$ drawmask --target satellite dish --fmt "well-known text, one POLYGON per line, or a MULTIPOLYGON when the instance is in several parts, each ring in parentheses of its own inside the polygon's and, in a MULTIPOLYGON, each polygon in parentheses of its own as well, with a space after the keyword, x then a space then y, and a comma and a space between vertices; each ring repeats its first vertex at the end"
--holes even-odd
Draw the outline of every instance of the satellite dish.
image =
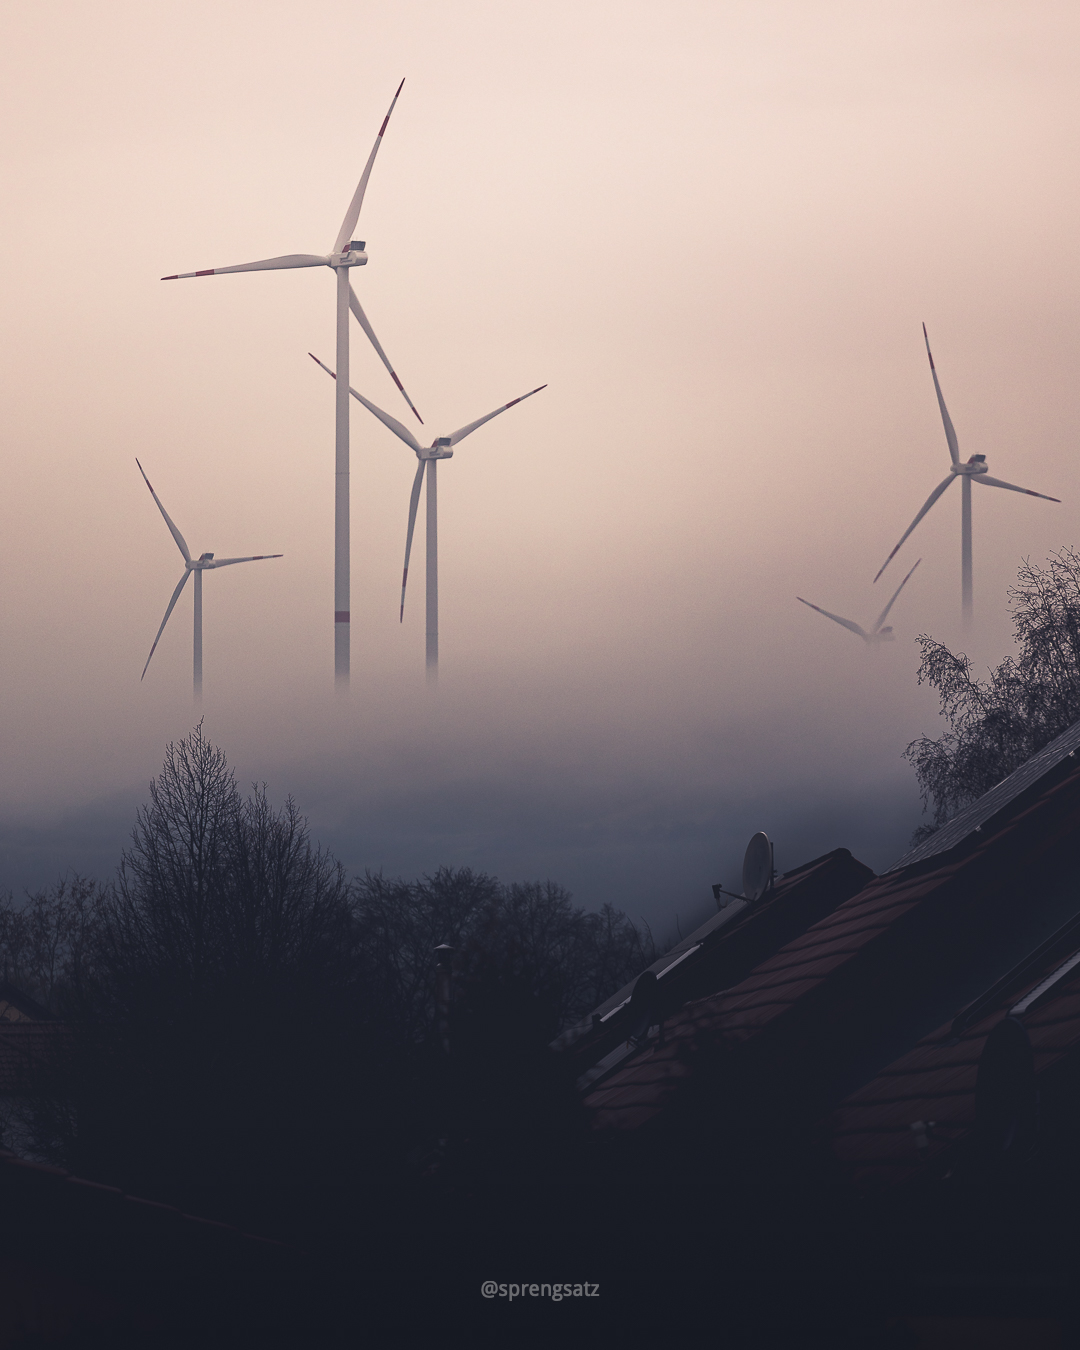
POLYGON ((759 900, 768 892, 772 885, 773 875, 773 848, 765 832, 758 832, 753 836, 748 845, 744 857, 742 880, 744 898, 752 902, 759 900))

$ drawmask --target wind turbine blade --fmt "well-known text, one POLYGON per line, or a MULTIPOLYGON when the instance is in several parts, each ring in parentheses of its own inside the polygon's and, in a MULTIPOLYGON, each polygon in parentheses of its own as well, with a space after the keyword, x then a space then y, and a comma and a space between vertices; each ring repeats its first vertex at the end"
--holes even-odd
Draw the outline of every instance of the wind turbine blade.
POLYGON ((368 337, 391 377, 416 417, 423 425, 423 420, 409 397, 380 344, 360 304, 355 292, 350 283, 350 308, 368 337))
POLYGON ((189 549, 183 536, 169 516, 153 489, 140 463, 136 457, 136 462, 147 486, 186 562, 191 562, 192 558, 189 549))
POLYGON ((921 557, 911 568, 879 616, 872 631, 873 633, 877 633, 881 628, 892 606, 910 577, 921 562, 921 557))
POLYGON ((545 384, 514 400, 453 433, 449 440, 451 446, 455 445, 479 427, 509 408, 521 402, 547 387, 545 384))
POLYGON ((282 557, 283 553, 276 555, 255 555, 247 557, 231 558, 215 560, 208 564, 207 570, 215 569, 226 566, 249 561, 264 560, 282 557))
POLYGON ((161 278, 161 280, 184 279, 230 273, 264 270, 277 270, 330 265, 326 256, 299 254, 281 256, 237 265, 213 269, 206 269, 186 274, 175 274, 161 278))
POLYGON ((164 629, 191 572, 186 569, 180 581, 174 591, 152 646, 140 679, 144 678, 146 672, 164 629))
POLYGON ((345 216, 334 246, 334 253, 342 253, 349 242, 357 222, 373 165, 389 120, 404 83, 403 79, 396 92, 381 126, 357 187, 345 216))
POLYGON ((1054 502, 1060 503, 1060 499, 1019 487, 986 475, 972 475, 973 481, 989 486, 993 486, 1029 495, 1054 502))
POLYGON ((426 461, 421 460, 415 476, 411 494, 408 523, 399 619, 402 622, 410 554, 421 487, 425 470, 426 461))
POLYGON ((862 627, 854 622, 825 610, 799 597, 795 597, 802 603, 819 613, 831 619, 862 638, 866 639, 868 635, 862 627))
POLYGON ((890 554, 874 578, 875 583, 903 544, 928 511, 947 488, 956 476, 951 474, 936 487, 890 554))
MULTIPOLYGON (((411 432, 401 423, 372 403, 350 386, 350 393, 411 448, 418 454, 422 452, 422 448, 411 432)), ((309 354, 316 363, 336 380, 336 373, 309 352, 309 354)))
POLYGON ((937 397, 952 461, 955 464, 960 462, 957 437, 946 406, 944 400, 930 348, 925 323, 922 326, 937 397))

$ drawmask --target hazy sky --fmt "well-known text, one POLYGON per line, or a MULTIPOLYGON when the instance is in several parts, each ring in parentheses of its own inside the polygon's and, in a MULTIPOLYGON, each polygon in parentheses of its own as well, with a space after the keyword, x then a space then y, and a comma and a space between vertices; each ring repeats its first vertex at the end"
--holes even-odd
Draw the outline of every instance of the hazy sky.
MULTIPOLYGON (((1020 561, 1074 542, 1080 501, 1077 265, 1080 13, 1069 3, 564 3, 292 3, 42 3, 9 11, 0 74, 3 125, 3 585, 0 589, 0 884, 37 885, 65 867, 108 869, 167 742, 191 728, 191 596, 186 591, 142 685, 138 677, 182 562, 135 469, 136 454, 195 551, 286 555, 206 577, 205 724, 244 778, 293 795, 349 867, 413 874, 444 862, 562 880, 587 905, 609 899, 661 926, 702 913, 711 881, 736 882, 745 839, 766 828, 784 869, 841 843, 878 869, 900 854, 920 811, 904 745, 939 728, 933 695, 915 685, 918 632, 959 644, 959 489, 934 508, 876 587, 873 574, 949 463, 919 327, 925 320, 963 455, 986 453, 991 474, 1064 499, 1061 506, 988 490, 974 494, 976 628, 966 648, 984 665, 1010 650, 1006 589, 1020 561), (333 389, 305 352, 333 359, 332 275, 310 270, 161 284, 160 276, 295 251, 328 252, 392 93, 406 77, 357 228, 371 261, 354 279, 373 324, 434 437, 546 381, 547 390, 469 438, 440 474, 441 681, 435 701, 424 690, 422 568, 400 627, 397 601, 413 455, 359 407, 353 409, 353 686, 347 708, 332 698, 333 389), (893 612, 899 642, 876 653, 795 601, 796 593, 867 624, 917 556, 925 559, 893 612)), ((352 383, 397 417, 405 406, 354 324, 352 383)))

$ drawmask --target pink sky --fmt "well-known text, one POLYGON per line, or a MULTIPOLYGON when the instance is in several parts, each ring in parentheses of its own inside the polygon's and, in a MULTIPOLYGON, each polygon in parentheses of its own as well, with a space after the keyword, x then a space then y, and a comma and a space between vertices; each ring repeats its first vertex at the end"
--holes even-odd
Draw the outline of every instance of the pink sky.
MULTIPOLYGON (((0 601, 0 831, 39 825, 138 789, 157 768, 165 741, 190 727, 190 596, 181 600, 143 685, 138 676, 179 569, 179 557, 135 470, 136 453, 192 547, 222 554, 284 552, 283 560, 210 575, 206 588, 206 724, 246 777, 297 790, 316 825, 348 837, 349 789, 402 804, 399 843, 355 842, 349 866, 476 860, 476 829, 461 802, 523 793, 504 867, 553 873, 563 853, 541 805, 570 783, 584 824, 624 818, 627 800, 686 802, 704 842, 680 904, 741 851, 741 837, 825 786, 838 800, 895 799, 901 840, 918 813, 903 745, 938 726, 934 698, 914 685, 919 631, 959 644, 959 492, 944 497, 889 570, 925 560, 893 613, 900 641, 876 655, 794 601, 797 594, 866 623, 885 602, 873 574, 949 462, 918 327, 925 319, 963 454, 986 453, 992 474, 1064 499, 1060 507, 1000 492, 975 494, 976 658, 997 662, 1010 646, 1005 591, 1020 561, 1073 542, 1080 495, 1076 188, 1080 14, 1069 4, 970 3, 492 4, 189 3, 180 12, 133 3, 45 3, 9 13, 0 87, 3 118, 3 582, 0 601), (357 287, 376 329, 434 436, 546 381, 549 389, 470 438, 440 475, 442 670, 437 707, 424 694, 422 585, 398 627, 397 600, 413 456, 357 407, 353 422, 353 692, 347 711, 331 700, 333 393, 305 352, 333 357, 333 283, 307 270, 162 285, 159 276, 294 251, 328 251, 394 87, 407 80, 372 179, 359 232, 372 258, 357 287), (422 811, 410 854, 409 794, 436 800, 443 784, 460 822, 444 836, 422 811)), ((397 416, 404 406, 355 327, 353 384, 397 416)), ((842 811, 820 844, 848 843, 842 811)), ((605 871, 601 843, 581 877, 605 871)))

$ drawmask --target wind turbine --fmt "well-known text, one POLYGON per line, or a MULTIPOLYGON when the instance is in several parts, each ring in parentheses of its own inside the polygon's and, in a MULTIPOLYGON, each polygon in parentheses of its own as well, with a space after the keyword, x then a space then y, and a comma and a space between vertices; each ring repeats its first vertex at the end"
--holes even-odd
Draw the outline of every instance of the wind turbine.
POLYGON ((924 339, 952 463, 947 477, 936 487, 890 554, 875 577, 876 582, 897 552, 924 516, 957 476, 962 481, 962 615, 965 625, 971 622, 972 611, 972 553, 971 486, 972 482, 1008 490, 1055 502, 1060 500, 989 476, 985 455, 972 455, 965 463, 960 460, 957 437, 945 403, 930 349, 925 324, 923 324, 924 339))
MULTIPOLYGON (((539 387, 446 436, 436 438, 430 447, 422 447, 410 430, 394 418, 377 407, 354 389, 347 391, 412 449, 419 461, 411 492, 399 617, 402 621, 411 548, 421 487, 426 473, 427 478, 426 517, 426 665, 429 681, 434 682, 437 677, 438 651, 437 462, 452 457, 454 446, 488 421, 543 389, 546 385, 539 387)), ((317 364, 337 381, 336 373, 309 352, 317 364)), ((338 392, 344 387, 344 381, 337 380, 338 392)))
POLYGON ((189 577, 194 574, 194 620, 193 665, 194 699, 201 702, 202 688, 202 572, 244 562, 277 558, 284 555, 256 555, 238 558, 216 559, 214 553, 204 553, 194 560, 183 536, 169 516, 145 474, 140 463, 135 459, 140 471, 184 559, 185 570, 172 595, 139 680, 144 678, 163 631, 189 577))
MULTIPOLYGON (((350 239, 359 216, 370 174, 390 117, 404 83, 402 79, 381 127, 330 254, 324 255, 293 254, 225 267, 169 276, 161 280, 182 279, 238 272, 325 266, 334 270, 337 279, 336 348, 337 369, 349 373, 349 338, 348 313, 350 308, 417 419, 423 423, 374 333, 349 281, 349 269, 368 263, 364 242, 350 239)), ((348 687, 350 660, 350 529, 349 406, 346 379, 336 398, 335 461, 335 531, 334 622, 335 677, 340 687, 348 687)))
POLYGON ((868 632, 855 622, 832 613, 805 600, 801 596, 796 598, 815 611, 831 619, 861 637, 867 646, 876 646, 883 642, 896 641, 892 625, 882 626, 898 596, 921 561, 921 557, 909 571, 879 616, 872 630, 868 632))

